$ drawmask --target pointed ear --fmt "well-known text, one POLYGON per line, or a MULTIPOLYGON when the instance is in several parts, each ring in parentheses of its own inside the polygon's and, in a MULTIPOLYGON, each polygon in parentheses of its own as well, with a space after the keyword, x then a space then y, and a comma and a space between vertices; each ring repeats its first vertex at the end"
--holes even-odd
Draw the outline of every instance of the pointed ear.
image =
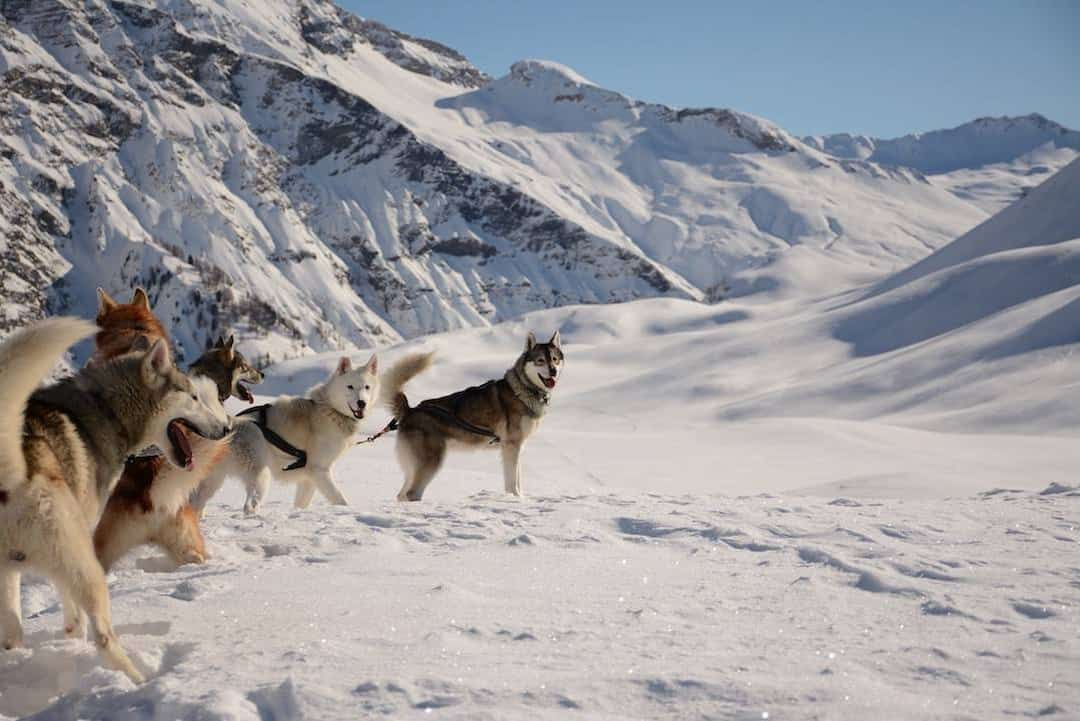
POLYGON ((214 343, 214 348, 219 348, 224 346, 224 340, 222 336, 218 336, 218 337, 214 343))
POLYGON ((141 370, 143 381, 149 386, 153 387, 157 385, 163 375, 170 369, 172 364, 167 344, 164 340, 158 339, 148 350, 142 361, 141 370))
POLYGON ((100 316, 115 308, 118 304, 109 295, 103 288, 99 287, 97 289, 97 293, 99 305, 98 314, 100 316))
POLYGON ((339 361, 335 371, 337 375, 342 375, 347 373, 352 370, 352 363, 349 357, 342 357, 339 361))
POLYGON ((150 304, 148 296, 146 292, 143 288, 139 287, 135 289, 135 291, 131 303, 142 307, 149 312, 150 309, 150 304))
POLYGON ((530 331, 528 334, 525 345, 525 350, 528 351, 532 349, 537 343, 534 333, 530 331))
POLYGON ((372 374, 378 374, 378 362, 377 355, 373 354, 366 364, 365 367, 365 372, 372 374))
POLYGON ((148 336, 141 334, 136 336, 130 348, 130 352, 146 352, 152 347, 148 336))
POLYGON ((223 343, 223 347, 228 350, 233 350, 235 343, 235 335, 230 335, 228 339, 223 343))
POLYGON ((561 349, 561 336, 560 331, 557 330, 553 335, 549 342, 549 344, 557 348, 561 349))

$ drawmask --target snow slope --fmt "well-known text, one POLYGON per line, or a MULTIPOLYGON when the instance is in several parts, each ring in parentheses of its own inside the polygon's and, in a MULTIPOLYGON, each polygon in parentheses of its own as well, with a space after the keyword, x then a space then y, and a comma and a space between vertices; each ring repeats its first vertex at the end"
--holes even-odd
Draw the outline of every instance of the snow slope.
MULTIPOLYGON (((276 484, 260 517, 244 518, 234 484, 212 505, 205 525, 213 558, 207 566, 172 568, 150 550, 122 563, 111 576, 115 615, 123 638, 153 679, 139 689, 100 667, 89 644, 54 639, 62 623, 52 590, 43 584, 26 587, 30 649, 0 655, 0 714, 43 719, 227 719, 478 718, 865 719, 888 707, 904 719, 966 719, 1024 715, 1068 718, 1080 708, 1080 686, 1070 671, 1080 660, 1075 628, 1080 601, 1073 561, 1080 524, 1077 516, 1080 416, 1047 431, 1031 413, 1021 426, 961 417, 944 430, 929 427, 955 410, 923 401, 924 416, 873 417, 848 400, 825 413, 794 400, 786 412, 724 417, 733 402, 817 377, 854 372, 862 362, 849 344, 831 337, 828 311, 732 302, 717 306, 662 299, 542 311, 515 322, 419 339, 384 353, 384 360, 420 347, 438 349, 439 363, 409 388, 416 399, 493 377, 517 354, 526 329, 564 332, 568 363, 553 409, 525 454, 527 499, 503 497, 495 452, 453 455, 421 504, 393 503, 400 479, 390 439, 351 450, 337 470, 352 506, 291 511, 291 489, 276 484)), ((1080 380, 1080 354, 1026 358, 1025 362, 1060 399, 1059 418, 1080 380)), ((329 371, 333 354, 275 365, 262 389, 269 394, 306 387, 329 371)), ((1029 391, 988 366, 1002 400, 1022 407, 1029 391)), ((880 391, 859 380, 850 394, 883 406, 906 390, 880 391)), ((963 369, 944 377, 945 383, 963 382, 963 369)))

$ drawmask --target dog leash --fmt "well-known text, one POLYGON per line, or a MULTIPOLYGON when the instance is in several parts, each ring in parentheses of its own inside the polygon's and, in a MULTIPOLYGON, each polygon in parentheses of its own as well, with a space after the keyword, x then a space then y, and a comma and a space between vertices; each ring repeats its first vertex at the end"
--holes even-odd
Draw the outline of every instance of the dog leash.
POLYGON ((392 418, 384 428, 378 432, 369 436, 366 438, 356 442, 356 445, 359 445, 368 443, 372 443, 385 434, 397 430, 398 426, 398 422, 396 418, 392 418))

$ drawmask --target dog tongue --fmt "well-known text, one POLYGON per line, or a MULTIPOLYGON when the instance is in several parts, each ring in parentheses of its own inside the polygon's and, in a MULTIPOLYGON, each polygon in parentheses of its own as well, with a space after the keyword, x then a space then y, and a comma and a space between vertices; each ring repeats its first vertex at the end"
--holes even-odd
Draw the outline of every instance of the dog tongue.
POLYGON ((180 421, 175 420, 170 422, 167 429, 168 435, 174 446, 174 450, 177 455, 178 466, 179 465, 187 470, 192 470, 193 466, 193 456, 190 444, 186 433, 180 421))
POLYGON ((249 389, 248 389, 240 383, 238 381, 237 385, 237 389, 239 393, 241 399, 249 403, 253 403, 254 399, 249 389))
POLYGON ((543 378, 541 379, 547 388, 554 388, 556 385, 556 380, 553 378, 543 378))

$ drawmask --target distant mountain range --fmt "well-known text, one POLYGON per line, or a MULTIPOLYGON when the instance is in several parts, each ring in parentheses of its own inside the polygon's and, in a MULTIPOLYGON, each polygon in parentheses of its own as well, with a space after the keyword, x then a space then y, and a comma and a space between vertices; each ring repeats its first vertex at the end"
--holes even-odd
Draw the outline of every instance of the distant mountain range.
POLYGON ((709 300, 764 291, 795 296, 870 282, 915 262, 969 229, 1077 155, 1080 135, 1038 116, 978 121, 954 129, 887 141, 848 135, 799 139, 764 119, 726 109, 679 109, 641 102, 601 88, 556 62, 521 61, 504 78, 490 79, 454 50, 351 15, 325 0, 109 0, 7 0, 0 37, 0 334, 46 312, 91 313, 96 285, 117 293, 142 284, 174 332, 178 352, 190 358, 223 329, 236 330, 252 355, 274 360, 317 350, 370 346, 429 332, 489 324, 536 308, 664 296, 709 300))

